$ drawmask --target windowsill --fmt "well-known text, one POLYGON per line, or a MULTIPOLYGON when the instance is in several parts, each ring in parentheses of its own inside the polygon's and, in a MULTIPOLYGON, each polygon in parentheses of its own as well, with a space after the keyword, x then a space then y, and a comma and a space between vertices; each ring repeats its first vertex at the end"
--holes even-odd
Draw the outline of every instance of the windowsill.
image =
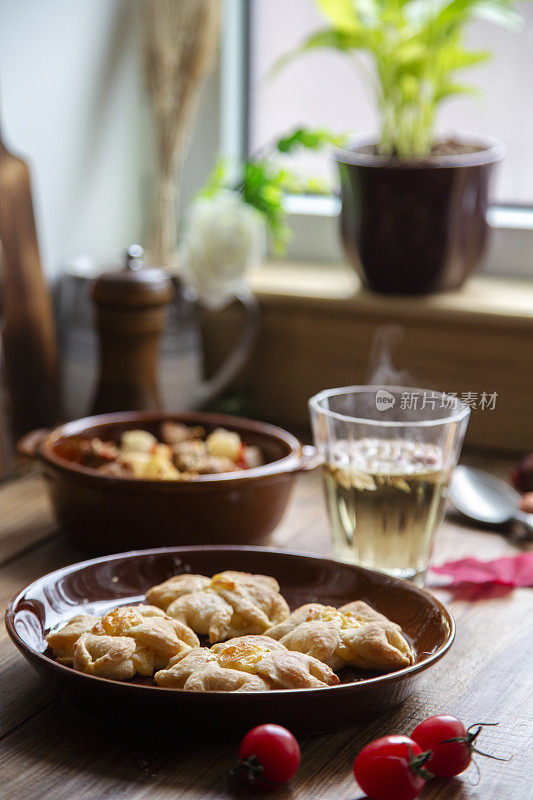
POLYGON ((300 302, 311 301, 322 301, 340 310, 352 310, 356 308, 381 315, 388 309, 394 308, 395 315, 440 318, 460 318, 464 321, 492 321, 496 324, 520 324, 533 328, 533 281, 523 281, 491 276, 475 276, 459 291, 420 296, 379 295, 366 290, 352 269, 347 264, 339 264, 272 261, 266 263, 250 275, 249 287, 267 303, 285 298, 300 302))

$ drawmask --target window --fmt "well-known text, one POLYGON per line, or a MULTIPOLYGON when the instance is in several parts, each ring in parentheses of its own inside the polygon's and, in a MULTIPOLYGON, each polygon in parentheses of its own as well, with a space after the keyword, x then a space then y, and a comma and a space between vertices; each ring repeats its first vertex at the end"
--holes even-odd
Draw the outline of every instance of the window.
MULTIPOLYGON (((298 125, 326 126, 335 131, 363 135, 377 132, 377 121, 373 103, 353 66, 340 54, 326 50, 304 55, 298 58, 277 75, 267 76, 268 71, 278 58, 299 44, 306 35, 325 24, 313 0, 252 0, 240 4, 235 0, 232 11, 240 16, 241 31, 246 41, 240 52, 247 71, 247 93, 242 95, 240 124, 245 126, 244 136, 249 152, 255 152, 279 134, 298 125)), ((493 51, 493 60, 465 72, 464 79, 481 88, 485 96, 480 100, 468 97, 454 99, 443 106, 438 119, 438 131, 444 133, 455 132, 496 137, 506 144, 507 156, 498 169, 493 187, 494 206, 489 219, 496 229, 488 265, 489 271, 506 271, 512 274, 532 275, 527 253, 533 251, 533 107, 530 76, 533 70, 533 4, 523 1, 519 6, 525 22, 522 32, 513 32, 482 21, 471 26, 468 35, 470 45, 493 51)), ((320 223, 310 226, 303 218, 310 213, 317 217, 333 217, 339 207, 335 199, 289 198, 289 209, 297 213, 296 227, 305 226, 306 236, 313 235, 311 227, 330 239, 334 238, 320 223)), ((336 169, 330 157, 322 155, 301 155, 298 165, 300 171, 336 182, 336 169)), ((299 241, 292 255, 305 257, 318 250, 299 241)), ((321 258, 326 255, 322 242, 318 249, 321 258)), ((339 256, 339 250, 329 253, 333 259, 339 256)))

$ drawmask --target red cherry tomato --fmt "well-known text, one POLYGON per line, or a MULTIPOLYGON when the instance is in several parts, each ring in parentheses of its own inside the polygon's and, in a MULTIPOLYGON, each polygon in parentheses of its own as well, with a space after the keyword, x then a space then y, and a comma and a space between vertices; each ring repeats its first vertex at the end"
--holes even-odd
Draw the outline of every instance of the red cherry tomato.
POLYGON ((265 724, 257 727, 248 732, 242 741, 239 751, 240 762, 238 768, 239 773, 244 773, 247 781, 257 786, 264 788, 287 783, 296 772, 300 763, 300 749, 297 741, 293 734, 285 728, 274 724, 265 724))
POLYGON ((241 469, 245 469, 249 466, 246 457, 246 452, 247 448, 245 444, 243 443, 240 448, 238 455, 235 461, 237 467, 241 469))
POLYGON ((412 737, 423 750, 431 750, 433 754, 427 763, 427 769, 438 777, 453 777, 465 771, 471 762, 472 744, 477 733, 471 734, 467 732, 463 723, 455 717, 450 715, 439 715, 428 718, 418 725, 412 733, 412 737), (459 741, 447 741, 454 738, 459 741))
POLYGON ((367 745, 355 759, 353 767, 354 775, 361 789, 373 800, 414 800, 421 792, 425 784, 423 765, 428 757, 414 740, 405 736, 393 735, 380 738, 367 745))

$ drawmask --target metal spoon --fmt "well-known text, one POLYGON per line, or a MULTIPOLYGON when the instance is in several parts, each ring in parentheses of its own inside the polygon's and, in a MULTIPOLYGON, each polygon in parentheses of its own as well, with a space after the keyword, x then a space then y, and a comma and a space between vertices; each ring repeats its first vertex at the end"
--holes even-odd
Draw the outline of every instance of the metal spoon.
POLYGON ((474 521, 492 526, 502 526, 514 521, 518 522, 524 528, 529 538, 533 538, 533 514, 525 513, 519 509, 521 495, 505 482, 481 470, 471 467, 461 465, 455 468, 448 491, 448 498, 452 504, 460 513, 474 521))

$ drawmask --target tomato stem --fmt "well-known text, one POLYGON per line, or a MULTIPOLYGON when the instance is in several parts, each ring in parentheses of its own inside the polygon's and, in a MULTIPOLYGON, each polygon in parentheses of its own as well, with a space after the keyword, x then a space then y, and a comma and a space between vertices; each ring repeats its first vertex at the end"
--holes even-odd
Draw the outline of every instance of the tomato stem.
POLYGON ((486 757, 503 762, 509 762, 512 760, 512 756, 509 758, 498 757, 479 750, 480 749, 472 748, 472 752, 483 756, 486 757))
POLYGON ((245 783, 253 786, 257 784, 257 779, 262 777, 263 768, 256 756, 253 755, 248 758, 242 759, 230 770, 229 775, 230 780, 239 784, 245 783))
POLYGON ((433 751, 428 750, 419 754, 420 755, 415 756, 411 747, 408 747, 410 757, 409 766, 412 772, 427 780, 434 778, 434 775, 428 770, 423 767, 433 755, 433 751))
POLYGON ((257 756, 253 755, 242 759, 229 771, 229 778, 230 782, 240 785, 256 786, 259 781, 263 784, 274 787, 281 786, 282 784, 269 780, 264 777, 264 769, 257 756))
POLYGON ((480 728, 490 726, 498 726, 500 722, 486 723, 487 722, 482 723, 476 722, 477 723, 473 723, 467 728, 467 733, 471 731, 469 730, 474 727, 478 727, 480 728))
POLYGON ((474 743, 484 727, 489 726, 496 726, 500 723, 497 722, 493 723, 473 723, 468 727, 466 736, 458 737, 454 737, 443 741, 442 743, 453 743, 457 742, 461 743, 465 743, 468 747, 470 753, 476 753, 494 760, 505 762, 512 760, 512 757, 508 759, 495 756, 481 751, 474 746, 474 743), (477 728, 474 732, 470 729, 477 728))

